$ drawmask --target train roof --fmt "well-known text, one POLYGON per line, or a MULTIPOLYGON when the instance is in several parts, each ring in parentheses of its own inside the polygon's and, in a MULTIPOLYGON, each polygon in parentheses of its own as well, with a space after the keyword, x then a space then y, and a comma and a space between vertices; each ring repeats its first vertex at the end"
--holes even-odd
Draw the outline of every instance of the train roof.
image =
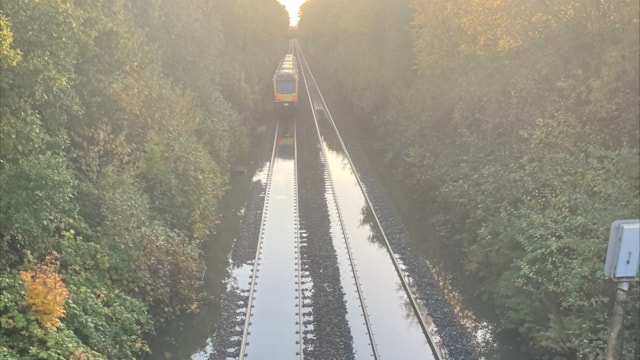
POLYGON ((297 60, 293 54, 286 54, 281 60, 275 72, 274 77, 283 76, 287 77, 290 76, 297 76, 298 74, 297 60))

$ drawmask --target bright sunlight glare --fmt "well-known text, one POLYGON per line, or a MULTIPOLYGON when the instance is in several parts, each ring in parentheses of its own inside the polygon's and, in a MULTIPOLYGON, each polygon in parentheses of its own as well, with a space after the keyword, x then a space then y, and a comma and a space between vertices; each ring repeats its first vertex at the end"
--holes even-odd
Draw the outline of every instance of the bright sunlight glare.
POLYGON ((290 20, 290 26, 297 26, 299 20, 298 16, 298 12, 301 5, 301 4, 305 2, 305 0, 279 0, 285 7, 289 14, 290 20))

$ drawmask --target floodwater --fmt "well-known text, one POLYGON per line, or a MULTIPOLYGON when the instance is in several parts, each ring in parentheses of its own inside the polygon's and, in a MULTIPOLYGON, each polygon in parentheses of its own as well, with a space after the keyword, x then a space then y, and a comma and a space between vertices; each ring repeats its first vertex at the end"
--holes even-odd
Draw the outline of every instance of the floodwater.
MULTIPOLYGON (((410 320, 413 311, 408 304, 390 263, 389 255, 381 246, 382 241, 377 230, 371 225, 371 214, 363 211, 364 200, 347 160, 339 149, 339 142, 325 129, 321 129, 324 136, 322 145, 327 153, 328 167, 335 182, 335 193, 340 196, 341 215, 350 228, 347 234, 353 243, 352 251, 359 254, 356 265, 365 293, 365 300, 370 313, 377 344, 383 359, 410 358, 433 359, 430 349, 423 340, 422 331, 415 321, 410 320), (406 342, 416 345, 417 351, 408 352, 406 342), (382 315, 374 315, 379 307, 383 307, 382 315), (410 335, 401 342, 407 333, 410 335)), ((213 343, 210 337, 220 315, 218 306, 204 306, 200 313, 183 319, 164 331, 152 346, 154 352, 149 359, 180 359, 207 360, 213 352, 213 343)), ((354 341, 355 359, 370 359, 372 351, 363 321, 358 299, 348 263, 348 259, 336 207, 331 205, 333 189, 327 189, 327 195, 331 230, 341 272, 341 279, 348 311, 347 317, 354 341)), ((446 281, 446 274, 439 274, 443 287, 448 288, 447 297, 455 308, 461 309, 460 320, 476 333, 489 352, 484 358, 503 359, 526 359, 525 355, 515 350, 518 340, 492 338, 490 326, 476 318, 462 305, 460 297, 446 281)), ((297 331, 294 300, 294 266, 290 265, 285 276, 290 276, 291 296, 273 297, 265 302, 279 303, 284 299, 291 302, 290 312, 283 319, 275 319, 270 328, 282 327, 285 333, 287 358, 294 358, 297 350, 295 331, 297 331)), ((205 284, 217 284, 219 275, 225 272, 227 251, 216 247, 206 251, 209 267, 204 276, 205 284), (215 269, 213 264, 219 264, 220 269, 215 269)), ((228 268, 230 275, 223 284, 237 288, 241 293, 248 290, 252 272, 251 262, 241 266, 228 268)), ((241 212, 238 206, 242 205, 247 186, 233 188, 235 208, 227 204, 227 213, 241 212)), ((254 176, 247 178, 246 183, 260 182, 266 185, 269 163, 264 163, 254 176)), ((231 220, 223 223, 218 235, 232 239, 236 236, 236 227, 231 220), (221 234, 225 227, 228 234, 221 234)), ((260 344, 252 338, 246 352, 251 355, 247 358, 257 358, 260 344)), ((286 157, 278 160, 278 166, 291 166, 293 161, 286 157)), ((259 287, 255 303, 267 298, 259 287)), ((264 282, 260 272, 257 286, 264 282)), ((244 313, 237 313, 237 319, 244 319, 244 313)), ((267 257, 278 259, 280 255, 267 257)), ((294 255, 292 247, 288 254, 294 255)))
POLYGON ((328 187, 326 196, 329 215, 332 241, 340 268, 340 277, 347 309, 347 319, 350 328, 353 341, 353 346, 354 354, 356 359, 365 358, 371 358, 373 354, 369 336, 363 318, 361 305, 353 275, 349 267, 350 264, 344 234, 340 222, 340 217, 332 191, 332 187, 328 187))
MULTIPOLYGON (((387 250, 381 244, 380 233, 376 226, 366 221, 372 217, 366 211, 366 201, 348 161, 342 152, 330 149, 328 143, 335 144, 335 139, 331 139, 333 132, 327 129, 321 117, 319 122, 328 173, 332 180, 333 186, 327 193, 327 199, 336 199, 339 211, 355 262, 355 266, 364 296, 364 301, 371 320, 375 343, 381 357, 391 359, 436 359, 426 337, 416 318, 387 250)), ((351 294, 355 291, 346 275, 352 270, 346 254, 346 249, 339 224, 335 223, 337 216, 331 215, 334 246, 338 254, 338 262, 342 276, 349 314, 348 318, 354 338, 354 347, 357 359, 366 359, 371 357, 371 346, 367 352, 364 345, 365 339, 362 333, 362 319, 355 315, 360 310, 356 295, 351 294)))
POLYGON ((256 275, 255 295, 251 312, 249 332, 245 354, 250 358, 281 359, 293 358, 300 352, 298 319, 297 284, 297 254, 298 232, 296 200, 295 165, 292 156, 292 144, 278 145, 279 154, 273 165, 273 173, 265 201, 265 208, 259 253, 259 271, 256 275), (269 214, 278 214, 278 216, 269 216, 269 214))

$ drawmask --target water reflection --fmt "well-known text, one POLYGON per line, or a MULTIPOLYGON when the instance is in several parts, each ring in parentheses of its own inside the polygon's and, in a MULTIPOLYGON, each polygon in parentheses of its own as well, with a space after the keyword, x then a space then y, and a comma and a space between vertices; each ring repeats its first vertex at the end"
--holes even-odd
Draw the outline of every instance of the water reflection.
POLYGON ((362 315, 362 310, 360 300, 357 293, 357 288, 351 270, 346 243, 340 222, 339 214, 331 188, 328 188, 325 197, 327 201, 327 207, 329 210, 330 232, 340 271, 340 279, 344 294, 344 300, 346 304, 347 312, 346 317, 351 331, 354 357, 356 359, 364 359, 371 358, 372 354, 372 350, 369 337, 362 315))
POLYGON ((255 294, 253 303, 249 306, 250 316, 250 325, 247 340, 246 354, 252 358, 285 359, 294 357, 299 352, 298 323, 296 292, 298 288, 297 279, 291 275, 297 273, 297 246, 298 242, 297 225, 297 216, 295 192, 296 186, 293 137, 278 137, 277 153, 278 157, 274 160, 273 168, 265 202, 261 238, 258 251, 259 273, 256 273, 255 294))
POLYGON ((213 343, 211 338, 208 338, 205 347, 202 351, 192 355, 191 358, 193 360, 208 360, 210 355, 213 351, 213 343))
POLYGON ((436 280, 438 284, 443 291, 446 299, 451 308, 454 312, 459 321, 470 333, 474 335, 474 339, 479 349, 486 355, 492 354, 491 357, 497 356, 496 341, 493 334, 495 330, 492 325, 485 321, 481 321, 464 305, 461 293, 456 290, 452 283, 450 276, 436 266, 429 264, 436 280))
MULTIPOLYGON (((348 161, 341 151, 332 149, 339 141, 332 137, 333 131, 321 131, 321 143, 324 150, 326 164, 333 183, 333 190, 355 261, 355 266, 364 294, 366 304, 379 352, 382 358, 397 359, 434 359, 430 346, 415 316, 407 316, 406 306, 408 302, 408 298, 403 288, 387 251, 381 244, 380 230, 374 225, 373 216, 368 210, 362 210, 367 207, 366 201, 348 161)), ((345 262, 343 257, 338 257, 341 274, 350 271, 350 264, 345 262)), ((335 239, 337 250, 340 239, 335 239)), ((326 129, 326 124, 321 127, 326 129)))
POLYGON ((269 166, 270 164, 269 162, 265 162, 253 176, 251 181, 255 183, 260 183, 264 185, 266 184, 269 170, 269 166))
POLYGON ((361 210, 360 214, 361 216, 361 221, 360 225, 363 227, 367 226, 370 230, 370 235, 368 239, 371 243, 376 245, 380 247, 381 249, 386 250, 384 238, 382 233, 380 229, 377 225, 374 215, 369 206, 365 205, 361 210))

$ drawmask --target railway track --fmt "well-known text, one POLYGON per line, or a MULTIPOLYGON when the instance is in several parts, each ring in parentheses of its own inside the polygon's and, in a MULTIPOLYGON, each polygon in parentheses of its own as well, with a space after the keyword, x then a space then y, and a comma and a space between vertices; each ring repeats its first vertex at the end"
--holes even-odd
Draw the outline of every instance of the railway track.
MULTIPOLYGON (((320 157, 324 168, 325 197, 330 226, 331 240, 336 253, 347 312, 346 316, 352 338, 354 359, 392 359, 399 358, 444 359, 443 355, 436 342, 432 340, 433 326, 413 294, 409 279, 403 270, 402 262, 394 254, 339 134, 330 112, 297 42, 292 40, 289 49, 298 58, 313 120, 308 126, 314 126, 321 149, 320 157)), ((313 305, 310 300, 314 285, 302 261, 301 250, 302 242, 298 206, 296 123, 280 119, 276 128, 265 183, 265 194, 258 242, 249 277, 249 285, 246 291, 246 307, 239 314, 244 315, 238 349, 238 359, 304 359, 316 343, 307 339, 314 336, 313 305)))
POLYGON ((304 320, 305 297, 304 292, 308 291, 310 284, 303 279, 304 275, 300 258, 300 242, 298 220, 298 201, 295 139, 296 135, 295 125, 285 128, 278 122, 267 174, 266 187, 258 244, 251 272, 246 311, 238 359, 244 359, 250 354, 256 354, 250 358, 280 359, 293 358, 304 359, 304 335, 309 322, 304 320))
MULTIPOLYGON (((348 166, 366 205, 366 209, 373 221, 373 232, 377 233, 392 265, 397 279, 403 290, 403 300, 412 310, 409 314, 405 314, 409 319, 417 322, 422 332, 423 338, 428 346, 420 358, 435 359, 444 359, 444 354, 437 342, 433 340, 434 327, 430 319, 422 313, 426 311, 416 298, 410 285, 410 280, 404 271, 401 262, 394 253, 368 196, 364 185, 357 172, 326 103, 297 41, 292 40, 300 66, 305 88, 310 102, 314 121, 319 138, 322 143, 324 137, 334 137, 339 144, 342 162, 348 163, 340 166, 348 166)), ((348 225, 344 218, 341 206, 350 201, 345 195, 336 190, 335 179, 329 161, 331 149, 326 143, 322 148, 322 157, 327 169, 326 181, 330 189, 331 201, 336 209, 341 235, 338 243, 343 242, 347 255, 348 265, 352 274, 360 310, 364 319, 365 331, 369 340, 370 352, 369 356, 378 359, 382 357, 374 330, 385 328, 389 323, 374 323, 373 319, 385 319, 379 314, 370 314, 374 307, 368 307, 364 291, 368 284, 360 276, 356 262, 366 262, 366 250, 354 250, 354 239, 350 238, 349 233, 357 233, 358 231, 350 230, 348 225)), ((385 358, 396 358, 399 353, 399 349, 388 349, 385 358)), ((384 307, 378 307, 374 311, 384 311, 384 307)), ((420 339, 416 339, 417 347, 420 348, 420 339)), ((379 339, 380 342, 384 341, 388 343, 390 339, 379 339)), ((389 348, 400 344, 392 344, 389 348)), ((373 286, 369 285, 369 291, 373 286)))
MULTIPOLYGON (((327 188, 327 198, 330 219, 337 231, 333 231, 333 236, 338 238, 337 242, 344 245, 343 249, 346 254, 345 259, 349 266, 349 276, 342 276, 343 286, 348 290, 348 286, 344 280, 351 280, 355 291, 355 298, 351 300, 356 302, 361 315, 364 322, 360 324, 356 322, 351 321, 351 329, 355 344, 354 345, 356 352, 366 353, 368 358, 381 359, 377 346, 372 328, 372 323, 367 310, 366 302, 360 279, 358 275, 354 255, 349 242, 344 219, 335 195, 335 190, 332 185, 331 176, 331 171, 327 165, 326 154, 323 153, 322 160, 326 168, 325 177, 325 181, 327 188), (358 332, 361 334, 366 334, 367 344, 358 344, 358 332), (359 329, 356 324, 365 326, 359 329)), ((317 133, 320 134, 317 118, 319 113, 325 110, 326 104, 318 105, 318 101, 314 101, 313 98, 322 98, 317 86, 310 88, 305 77, 304 82, 310 103, 314 106, 312 110, 317 133)), ((298 59, 302 59, 301 52, 295 41, 291 41, 295 46, 294 50, 298 59)), ((303 74, 308 71, 308 67, 305 62, 306 69, 303 74)))

